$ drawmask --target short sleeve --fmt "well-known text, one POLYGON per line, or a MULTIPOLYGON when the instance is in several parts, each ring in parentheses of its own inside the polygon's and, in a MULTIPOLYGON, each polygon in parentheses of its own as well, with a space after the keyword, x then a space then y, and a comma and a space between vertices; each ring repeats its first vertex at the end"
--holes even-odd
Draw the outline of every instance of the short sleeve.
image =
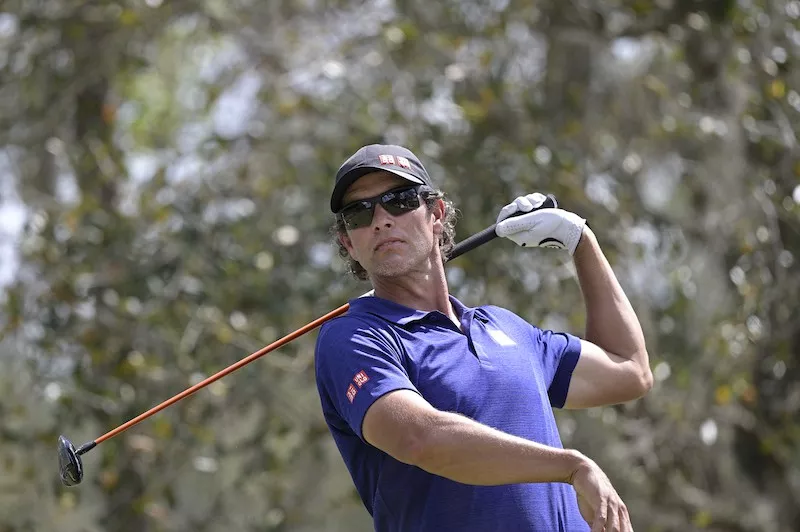
POLYGON ((324 324, 318 336, 315 354, 315 365, 317 385, 326 419, 334 414, 344 421, 357 436, 363 440, 362 425, 365 414, 375 401, 387 393, 401 389, 417 390, 410 381, 402 362, 402 349, 394 338, 384 330, 380 330, 357 318, 345 316, 324 324))
POLYGON ((551 405, 556 408, 562 408, 566 401, 572 374, 580 357, 581 349, 580 339, 576 336, 566 333, 539 329, 534 326, 534 336, 540 347, 542 369, 544 373, 545 380, 548 386, 548 395, 551 405))

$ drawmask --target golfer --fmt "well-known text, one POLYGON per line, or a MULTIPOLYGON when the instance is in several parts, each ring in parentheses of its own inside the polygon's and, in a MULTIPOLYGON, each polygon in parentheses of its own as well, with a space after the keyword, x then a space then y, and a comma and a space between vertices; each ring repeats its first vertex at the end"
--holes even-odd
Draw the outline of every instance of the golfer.
POLYGON ((375 294, 350 300, 349 312, 322 325, 316 345, 316 378, 324 417, 377 532, 507 531, 632 531, 627 508, 598 464, 576 450, 563 449, 552 408, 582 408, 621 403, 644 396, 653 383, 640 322, 584 218, 556 207, 536 210, 546 198, 536 193, 521 197, 499 210, 496 233, 524 247, 552 246, 572 255, 585 303, 587 327, 583 339, 568 333, 541 329, 510 311, 490 304, 468 308, 449 293, 444 267, 445 257, 454 244, 454 206, 434 185, 419 159, 406 148, 390 145, 368 145, 358 150, 338 170, 330 202, 335 218, 337 240, 353 274, 371 283, 375 294))

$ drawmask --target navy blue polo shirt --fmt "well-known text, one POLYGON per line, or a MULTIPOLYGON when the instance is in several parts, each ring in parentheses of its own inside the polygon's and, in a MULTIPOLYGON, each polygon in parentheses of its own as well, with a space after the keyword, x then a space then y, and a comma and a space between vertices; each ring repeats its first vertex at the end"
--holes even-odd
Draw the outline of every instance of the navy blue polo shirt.
POLYGON ((562 447, 552 409, 564 405, 572 372, 580 355, 580 341, 576 336, 538 329, 508 310, 495 306, 466 307, 453 296, 449 297, 462 326, 463 333, 444 313, 419 311, 372 295, 351 300, 348 312, 322 325, 316 344, 316 378, 324 417, 367 511, 372 515, 376 532, 493 531, 582 532, 590 530, 579 512, 573 487, 564 483, 534 483, 487 486, 464 485, 396 460, 363 440, 362 423, 368 408, 385 393, 401 389, 414 390, 440 411, 456 412, 504 432, 554 447, 562 447))

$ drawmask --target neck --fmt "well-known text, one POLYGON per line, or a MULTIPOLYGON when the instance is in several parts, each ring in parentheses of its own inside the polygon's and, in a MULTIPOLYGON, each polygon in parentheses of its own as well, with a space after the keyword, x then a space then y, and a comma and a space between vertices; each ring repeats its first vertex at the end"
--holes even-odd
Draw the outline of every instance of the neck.
POLYGON ((439 262, 423 272, 411 272, 401 277, 384 278, 376 276, 371 278, 375 296, 386 299, 413 309, 429 312, 437 310, 448 316, 460 328, 460 323, 450 303, 448 288, 443 265, 439 262))

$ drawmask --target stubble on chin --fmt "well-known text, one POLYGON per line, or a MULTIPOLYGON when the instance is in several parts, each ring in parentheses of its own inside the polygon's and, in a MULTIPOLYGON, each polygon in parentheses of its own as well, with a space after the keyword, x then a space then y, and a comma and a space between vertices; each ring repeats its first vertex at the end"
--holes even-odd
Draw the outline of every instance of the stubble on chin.
POLYGON ((402 276, 410 272, 413 268, 413 263, 410 259, 410 257, 396 256, 391 256, 393 257, 384 258, 373 263, 373 267, 371 273, 371 277, 392 278, 402 276))
POLYGON ((371 277, 394 278, 405 276, 415 271, 424 270, 426 262, 433 259, 433 249, 426 249, 430 246, 422 243, 417 243, 414 245, 409 245, 406 253, 384 257, 375 261, 371 273, 371 277))

